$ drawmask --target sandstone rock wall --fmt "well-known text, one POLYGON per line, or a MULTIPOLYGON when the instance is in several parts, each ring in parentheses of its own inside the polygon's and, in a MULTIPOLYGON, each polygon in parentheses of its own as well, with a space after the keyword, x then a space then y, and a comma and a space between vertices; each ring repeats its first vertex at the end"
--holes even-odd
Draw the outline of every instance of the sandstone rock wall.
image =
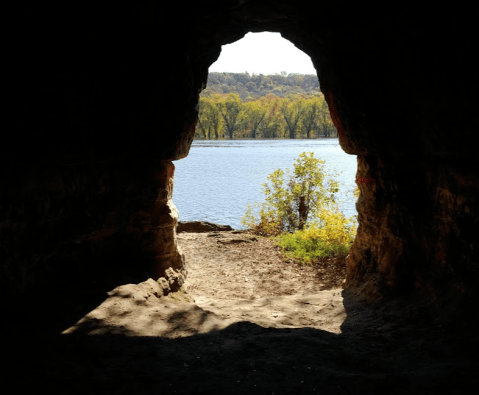
POLYGON ((61 285, 69 289, 89 289, 99 284, 114 284, 121 279, 139 279, 150 276, 157 278, 164 275, 166 269, 173 268, 185 275, 184 259, 177 247, 176 238, 177 211, 172 201, 174 166, 169 160, 155 163, 72 163, 59 166, 44 166, 32 167, 25 171, 23 180, 12 173, 4 175, 12 179, 13 188, 3 189, 2 199, 3 218, 0 226, 2 271, 0 279, 2 292, 12 293, 58 291, 57 286, 61 285))
POLYGON ((478 88, 477 63, 474 58, 476 24, 472 12, 449 6, 413 10, 405 5, 379 9, 363 4, 323 3, 309 2, 282 0, 202 1, 173 4, 151 2, 147 5, 76 7, 65 5, 60 18, 52 19, 57 10, 26 13, 18 24, 19 42, 14 75, 17 86, 10 99, 16 106, 14 129, 9 134, 8 148, 1 157, 0 222, 1 290, 10 295, 31 291, 61 278, 82 284, 104 282, 118 275, 145 277, 163 275, 168 266, 184 271, 180 252, 176 250, 174 225, 177 220, 171 202, 170 161, 186 157, 194 134, 199 93, 206 83, 208 67, 219 57, 221 46, 239 39, 249 31, 278 31, 312 58, 345 151, 358 156, 362 196, 358 204, 360 227, 348 264, 348 287, 369 300, 421 292, 439 305, 458 296, 457 300, 477 299, 478 267, 478 217, 478 88))
POLYGON ((473 170, 475 161, 453 158, 398 156, 365 157, 358 156, 358 183, 361 193, 357 205, 360 227, 348 260, 348 270, 347 287, 358 289, 363 296, 375 298, 416 293, 422 300, 427 299, 450 312, 457 307, 458 300, 470 298, 476 281, 478 256, 477 247, 477 229, 479 224, 477 214, 477 192, 479 188, 479 181, 473 170))

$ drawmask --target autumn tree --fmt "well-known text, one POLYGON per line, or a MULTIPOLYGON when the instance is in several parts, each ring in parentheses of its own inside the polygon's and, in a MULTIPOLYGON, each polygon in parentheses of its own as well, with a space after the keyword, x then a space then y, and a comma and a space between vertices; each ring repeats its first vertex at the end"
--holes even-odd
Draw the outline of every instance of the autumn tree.
POLYGON ((244 107, 243 102, 239 96, 239 95, 235 93, 231 93, 221 100, 218 104, 221 115, 223 119, 226 131, 230 139, 233 139, 234 134, 242 120, 242 118, 244 111, 244 107))
POLYGON ((308 139, 311 138, 311 132, 318 128, 318 120, 320 108, 320 100, 318 96, 314 96, 309 98, 304 101, 304 110, 301 115, 301 123, 303 127, 303 132, 305 132, 308 139))
POLYGON ((315 158, 313 152, 304 152, 294 161, 294 171, 278 169, 267 177, 268 181, 262 185, 265 199, 260 206, 259 218, 254 214, 250 204, 242 223, 252 229, 260 229, 262 233, 271 234, 286 232, 291 232, 304 229, 309 220, 313 219, 325 209, 332 209, 336 201, 336 196, 339 191, 338 172, 328 172, 325 168, 325 162, 319 158, 315 158))
POLYGON ((252 101, 245 103, 245 117, 247 120, 248 126, 251 127, 250 138, 256 138, 258 130, 260 126, 263 122, 265 118, 267 110, 264 106, 262 106, 260 101, 252 101))
POLYGON ((316 75, 293 74, 288 75, 285 71, 280 74, 271 75, 240 73, 220 73, 212 72, 208 74, 208 84, 204 92, 207 94, 216 93, 225 94, 235 92, 239 94, 242 99, 250 97, 256 99, 269 93, 275 93, 282 97, 289 94, 296 93, 310 93, 314 92, 319 93, 319 82, 316 75))
POLYGON ((215 139, 219 139, 220 130, 222 123, 222 119, 217 102, 221 96, 219 95, 213 95, 204 97, 200 96, 199 111, 198 124, 203 133, 203 134, 206 139, 206 132, 208 135, 208 139, 211 139, 211 134, 213 131, 215 135, 215 139))
POLYGON ((273 138, 282 137, 281 135, 284 128, 284 121, 281 115, 280 108, 282 99, 275 95, 271 93, 267 95, 260 98, 260 102, 262 107, 266 108, 266 113, 265 118, 261 124, 259 128, 260 133, 263 138, 273 138))
POLYGON ((281 106, 280 110, 288 129, 289 133, 289 138, 293 139, 297 137, 296 136, 304 108, 303 101, 299 96, 295 99, 284 99, 281 106))
POLYGON ((283 98, 271 93, 254 100, 250 96, 246 102, 236 92, 227 95, 219 94, 200 95, 199 116, 196 133, 196 137, 209 138, 222 138, 225 134, 231 139, 236 137, 263 138, 288 138, 336 137, 337 133, 329 113, 329 109, 322 94, 307 95, 303 94, 289 95, 283 98))
POLYGON ((319 105, 318 128, 319 136, 324 137, 333 137, 337 136, 337 132, 335 128, 334 124, 331 118, 328 106, 323 96, 320 97, 319 105))
POLYGON ((201 137, 201 135, 198 131, 198 128, 203 134, 203 138, 207 139, 206 138, 206 125, 204 113, 205 111, 204 103, 204 99, 200 97, 200 102, 199 106, 198 119, 196 131, 196 136, 201 137))

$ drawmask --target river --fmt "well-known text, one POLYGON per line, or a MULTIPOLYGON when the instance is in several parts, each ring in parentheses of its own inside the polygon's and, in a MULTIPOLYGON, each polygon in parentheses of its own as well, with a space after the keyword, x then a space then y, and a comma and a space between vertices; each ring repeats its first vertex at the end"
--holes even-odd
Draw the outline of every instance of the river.
POLYGON ((267 181, 267 176, 278 168, 284 169, 293 168, 293 163, 300 153, 307 151, 314 152, 315 157, 325 160, 326 169, 340 171, 341 190, 339 208, 348 217, 356 214, 355 202, 352 193, 355 183, 357 165, 356 156, 346 154, 341 148, 337 139, 306 139, 290 140, 283 139, 279 140, 194 140, 187 158, 174 162, 176 167, 175 173, 173 201, 179 211, 179 221, 189 221, 200 220, 229 225, 236 229, 242 228, 240 222, 246 210, 248 203, 261 202, 264 198, 261 192, 261 184, 267 181))

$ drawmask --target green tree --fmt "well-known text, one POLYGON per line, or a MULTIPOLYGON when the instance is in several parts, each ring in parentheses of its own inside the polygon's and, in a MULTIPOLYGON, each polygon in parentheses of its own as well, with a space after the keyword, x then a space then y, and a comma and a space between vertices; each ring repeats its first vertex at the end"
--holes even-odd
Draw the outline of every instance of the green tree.
POLYGON ((253 101, 245 103, 245 116, 247 123, 251 128, 250 137, 256 139, 258 130, 260 126, 263 122, 265 118, 267 110, 264 106, 262 106, 260 101, 253 101))
POLYGON ((215 135, 215 139, 218 139, 222 122, 222 118, 217 103, 220 99, 222 95, 213 95, 205 97, 201 96, 200 97, 198 123, 198 128, 202 131, 204 138, 212 139, 210 138, 213 131, 215 135))
POLYGON ((306 134, 306 136, 309 140, 312 131, 317 129, 318 125, 318 120, 320 108, 320 98, 314 95, 313 97, 306 99, 304 103, 305 110, 301 113, 301 123, 303 126, 303 130, 306 134))
POLYGON ((299 97, 295 97, 291 99, 284 99, 281 108, 281 112, 286 123, 289 133, 289 138, 295 139, 299 128, 300 122, 304 109, 303 100, 299 97))
POLYGON ((200 101, 198 115, 198 120, 196 129, 195 133, 195 137, 201 137, 201 133, 203 133, 203 138, 206 138, 206 125, 204 113, 204 106, 202 102, 202 98, 200 96, 200 101))
POLYGON ((283 97, 293 93, 301 93, 319 92, 319 82, 316 75, 288 74, 284 72, 282 74, 270 75, 256 74, 250 75, 247 73, 217 73, 213 72, 208 74, 208 83, 205 89, 203 90, 202 95, 217 93, 225 94, 234 92, 238 93, 243 100, 249 98, 256 99, 269 93, 273 92, 279 96, 283 97))
POLYGON ((331 118, 328 106, 325 100, 322 94, 319 104, 318 123, 318 135, 322 137, 333 137, 337 136, 337 132, 335 128, 334 124, 331 118))
POLYGON ((260 102, 262 107, 266 109, 266 114, 265 118, 259 127, 259 132, 263 138, 273 138, 282 137, 281 134, 284 129, 284 121, 280 111, 280 104, 282 99, 275 95, 270 93, 260 98, 260 102))
POLYGON ((244 111, 244 107, 243 102, 238 94, 232 93, 227 95, 225 99, 221 100, 218 104, 220 112, 222 116, 225 126, 226 131, 228 134, 230 139, 234 139, 234 134, 237 130, 242 120, 242 116, 244 111))
POLYGON ((294 163, 292 173, 288 168, 286 172, 279 169, 268 176, 268 181, 262 185, 265 201, 260 205, 259 220, 254 216, 251 205, 243 219, 243 224, 251 228, 261 228, 264 234, 278 234, 284 232, 291 232, 304 229, 309 220, 316 217, 323 209, 332 209, 336 201, 336 195, 339 191, 339 183, 334 178, 338 173, 329 173, 324 168, 325 164, 323 160, 314 157, 313 152, 302 152, 294 163))

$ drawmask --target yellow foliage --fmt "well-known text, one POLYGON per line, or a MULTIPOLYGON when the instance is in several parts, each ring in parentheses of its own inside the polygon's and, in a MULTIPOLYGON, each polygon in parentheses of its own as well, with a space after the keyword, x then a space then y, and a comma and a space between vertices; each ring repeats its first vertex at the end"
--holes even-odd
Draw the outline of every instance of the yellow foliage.
POLYGON ((357 221, 355 217, 347 218, 339 210, 336 203, 335 196, 339 189, 339 183, 328 173, 323 170, 324 161, 314 158, 313 153, 302 153, 294 164, 294 173, 288 172, 286 177, 286 173, 280 169, 268 176, 269 183, 263 184, 263 191, 266 196, 265 201, 260 205, 255 205, 256 211, 250 204, 241 222, 257 234, 265 236, 277 236, 277 242, 286 254, 295 257, 303 262, 310 263, 327 256, 347 253, 354 239, 357 228, 357 221))
POLYGON ((342 245, 351 243, 354 238, 356 231, 356 225, 353 218, 348 219, 340 212, 337 210, 323 209, 317 213, 316 222, 303 231, 298 232, 300 237, 304 240, 311 239, 319 239, 329 244, 337 244, 342 245))

